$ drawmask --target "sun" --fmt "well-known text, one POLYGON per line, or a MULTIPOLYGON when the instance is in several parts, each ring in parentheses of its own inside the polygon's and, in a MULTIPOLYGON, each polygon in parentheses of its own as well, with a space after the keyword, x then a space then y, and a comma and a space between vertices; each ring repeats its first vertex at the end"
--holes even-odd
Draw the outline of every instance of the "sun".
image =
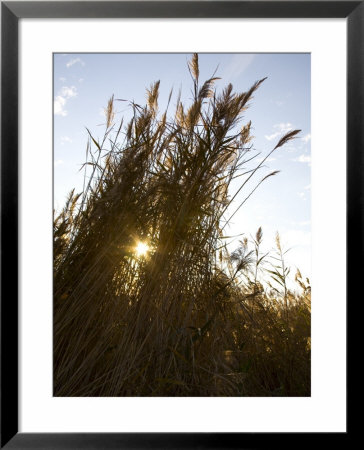
POLYGON ((139 241, 136 247, 136 252, 137 256, 141 257, 146 255, 147 254, 149 250, 149 246, 146 243, 140 242, 139 241))

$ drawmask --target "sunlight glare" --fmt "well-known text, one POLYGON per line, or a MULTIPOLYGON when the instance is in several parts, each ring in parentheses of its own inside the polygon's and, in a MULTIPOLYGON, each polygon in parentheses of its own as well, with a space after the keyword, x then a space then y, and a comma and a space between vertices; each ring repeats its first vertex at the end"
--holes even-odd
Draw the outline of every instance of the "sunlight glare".
POLYGON ((149 250, 149 246, 145 243, 141 242, 139 242, 136 247, 136 252, 137 256, 145 256, 149 250))

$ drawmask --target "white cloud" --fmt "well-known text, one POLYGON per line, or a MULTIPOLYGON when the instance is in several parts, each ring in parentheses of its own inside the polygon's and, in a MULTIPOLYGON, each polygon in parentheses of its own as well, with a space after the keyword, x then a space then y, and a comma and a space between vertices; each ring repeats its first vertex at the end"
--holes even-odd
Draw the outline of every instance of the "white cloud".
POLYGON ((74 58, 70 60, 66 63, 66 67, 69 68, 75 64, 79 63, 80 64, 83 66, 85 66, 85 63, 79 58, 74 58))
POLYGON ((273 125, 275 126, 272 127, 277 130, 273 134, 269 135, 265 135, 265 138, 269 141, 270 141, 289 132, 289 131, 293 130, 293 127, 291 123, 281 123, 273 125))
POLYGON ((305 186, 304 189, 306 190, 310 190, 311 188, 311 184, 309 184, 305 186))
POLYGON ((306 135, 301 139, 306 143, 308 143, 311 139, 311 134, 306 134, 308 135, 306 135))
POLYGON ((84 81, 84 78, 81 78, 78 80, 80 84, 81 83, 84 81))
POLYGON ((59 94, 55 97, 54 104, 54 115, 66 116, 68 113, 66 109, 65 110, 65 106, 68 100, 69 99, 77 96, 77 89, 73 86, 69 87, 65 86, 63 86, 59 92, 59 94))
POLYGON ((54 161, 54 166, 56 167, 61 165, 65 162, 63 160, 59 159, 54 161))
POLYGON ((287 122, 288 123, 281 123, 274 125, 274 127, 279 129, 280 132, 284 133, 288 132, 293 129, 293 125, 291 123, 287 122))
POLYGON ((310 231, 298 230, 288 230, 280 234, 281 236, 281 240, 285 247, 289 248, 290 247, 294 247, 311 246, 311 233, 310 231))
POLYGON ((61 96, 56 96, 55 100, 54 101, 54 115, 66 116, 67 115, 67 111, 64 108, 64 107, 66 103, 66 99, 65 99, 61 96))
POLYGON ((301 199, 305 199, 305 193, 303 192, 299 192, 298 195, 301 199))
POLYGON ((66 143, 72 143, 72 139, 67 136, 62 136, 61 139, 61 144, 64 145, 66 143))
POLYGON ((222 77, 224 79, 228 82, 229 81, 236 78, 243 73, 252 62, 255 56, 254 54, 235 54, 232 58, 229 64, 228 64, 223 72, 222 77))
POLYGON ((265 138, 269 141, 273 140, 274 139, 280 135, 280 134, 281 133, 277 132, 275 133, 274 133, 270 135, 265 135, 265 138))
POLYGON ((302 163, 307 163, 309 166, 311 163, 311 157, 312 156, 308 155, 301 154, 299 157, 294 159, 293 161, 299 162, 302 163))
POLYGON ((280 107, 284 105, 284 101, 280 100, 278 100, 270 99, 270 102, 275 104, 276 106, 280 107))
POLYGON ((66 78, 64 77, 60 77, 59 79, 63 84, 66 80, 66 78))
POLYGON ((60 92, 61 96, 67 99, 70 98, 77 96, 77 91, 76 87, 73 86, 69 87, 65 86, 63 87, 62 87, 60 92))

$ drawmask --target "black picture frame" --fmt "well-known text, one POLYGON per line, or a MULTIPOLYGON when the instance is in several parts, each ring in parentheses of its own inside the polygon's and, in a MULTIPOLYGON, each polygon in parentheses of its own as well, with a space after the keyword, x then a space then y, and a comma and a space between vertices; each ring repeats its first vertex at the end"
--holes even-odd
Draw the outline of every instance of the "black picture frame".
MULTIPOLYGON (((82 433, 41 434, 18 433, 18 222, 18 51, 18 23, 21 18, 258 18, 347 18, 347 231, 347 301, 354 296, 356 282, 362 274, 363 263, 358 261, 363 248, 363 191, 364 94, 364 1, 237 1, 88 1, 56 2, 10 1, 1 2, 1 448, 88 449, 104 448, 137 449, 151 448, 194 449, 262 448, 277 445, 281 447, 306 446, 313 436, 309 433, 132 433, 82 433)), ((347 433, 330 433, 338 445, 347 445, 350 428, 348 420, 347 433)), ((316 433, 314 439, 318 445, 330 437, 323 433, 316 433)))

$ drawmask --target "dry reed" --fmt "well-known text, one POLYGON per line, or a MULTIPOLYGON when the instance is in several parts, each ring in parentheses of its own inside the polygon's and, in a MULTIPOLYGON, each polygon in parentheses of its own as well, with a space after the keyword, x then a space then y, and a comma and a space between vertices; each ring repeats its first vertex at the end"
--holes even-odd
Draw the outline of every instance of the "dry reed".
MULTIPOLYGON (((297 130, 284 135, 263 161, 255 165, 251 147, 250 123, 240 125, 248 104, 264 79, 257 82, 245 93, 234 93, 231 83, 219 95, 214 88, 217 77, 212 77, 200 86, 198 54, 188 63, 193 83, 193 99, 187 107, 178 99, 173 119, 158 110, 159 80, 148 89, 146 106, 130 103, 133 118, 126 124, 115 125, 115 99, 111 98, 106 109, 106 128, 101 142, 89 133, 84 189, 81 194, 71 193, 62 212, 54 219, 54 396, 310 396, 310 288, 299 273, 296 278, 301 294, 290 292, 285 283, 286 269, 273 268, 269 274, 264 267, 267 255, 261 254, 262 230, 258 231, 252 242, 245 239, 237 250, 229 255, 223 230, 229 220, 226 215, 235 196, 230 193, 230 182, 237 176, 244 176, 239 193, 243 193, 247 183, 261 168, 270 154, 296 136, 297 130), (149 252, 142 256, 135 252, 139 241, 149 246, 149 252), (260 280, 268 275, 279 284, 264 287, 260 280)), ((275 171, 256 182, 255 189, 275 171)), ((247 192, 241 206, 252 192, 247 192)))

